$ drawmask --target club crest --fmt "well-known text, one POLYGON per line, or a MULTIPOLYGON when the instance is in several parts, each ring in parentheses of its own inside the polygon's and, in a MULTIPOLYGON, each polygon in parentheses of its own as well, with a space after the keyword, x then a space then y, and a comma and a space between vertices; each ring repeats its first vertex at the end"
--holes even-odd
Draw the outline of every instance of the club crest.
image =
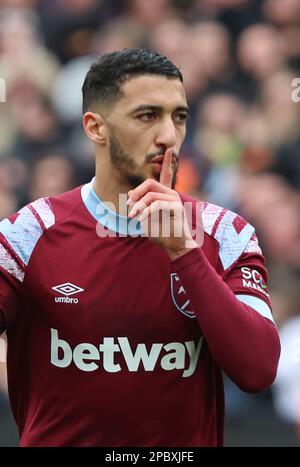
POLYGON ((194 312, 190 309, 190 301, 181 282, 179 277, 176 273, 172 273, 171 276, 171 293, 173 302, 177 309, 182 313, 189 318, 195 318, 196 316, 194 312))

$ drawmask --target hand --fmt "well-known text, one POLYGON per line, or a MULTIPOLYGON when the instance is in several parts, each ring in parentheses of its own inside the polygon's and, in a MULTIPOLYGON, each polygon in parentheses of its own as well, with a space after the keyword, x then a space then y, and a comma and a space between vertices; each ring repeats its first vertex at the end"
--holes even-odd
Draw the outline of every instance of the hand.
POLYGON ((178 193, 171 188, 172 178, 172 148, 168 148, 165 153, 162 165, 159 182, 153 179, 147 179, 143 183, 133 190, 129 191, 129 197, 127 202, 132 208, 129 214, 129 218, 137 217, 141 224, 144 233, 152 240, 157 243, 165 249, 172 260, 177 258, 185 254, 192 249, 202 246, 203 238, 200 244, 193 240, 187 219, 185 210, 178 193))

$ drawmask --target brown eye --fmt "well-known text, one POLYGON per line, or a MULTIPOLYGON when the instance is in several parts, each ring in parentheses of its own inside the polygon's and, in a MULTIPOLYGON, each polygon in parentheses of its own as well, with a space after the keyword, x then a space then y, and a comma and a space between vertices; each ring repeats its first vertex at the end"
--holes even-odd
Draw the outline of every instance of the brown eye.
POLYGON ((185 113, 180 113, 175 116, 175 119, 176 123, 183 124, 185 124, 187 119, 187 114, 185 113))
POLYGON ((155 114, 152 112, 149 112, 142 114, 137 117, 138 118, 143 121, 147 122, 151 121, 155 118, 155 114))

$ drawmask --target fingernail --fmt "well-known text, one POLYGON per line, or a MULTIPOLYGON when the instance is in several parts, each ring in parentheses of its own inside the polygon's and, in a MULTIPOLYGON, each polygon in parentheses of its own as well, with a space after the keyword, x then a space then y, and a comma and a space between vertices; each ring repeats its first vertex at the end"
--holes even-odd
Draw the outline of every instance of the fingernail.
POLYGON ((137 216, 136 215, 141 213, 142 211, 140 207, 139 208, 138 203, 132 204, 134 204, 130 211, 130 215, 133 217, 137 216))

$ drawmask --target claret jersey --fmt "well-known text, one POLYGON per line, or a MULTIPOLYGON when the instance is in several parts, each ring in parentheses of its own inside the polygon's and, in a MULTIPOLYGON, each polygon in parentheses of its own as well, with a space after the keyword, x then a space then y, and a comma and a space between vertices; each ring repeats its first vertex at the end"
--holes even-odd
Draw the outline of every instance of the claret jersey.
MULTIPOLYGON (((212 355, 180 278, 180 274, 172 272, 170 259, 161 248, 140 234, 139 224, 117 215, 106 207, 93 191, 92 182, 57 197, 37 200, 0 223, 0 331, 6 330, 8 338, 8 373, 9 395, 22 446, 217 446, 222 444, 224 402, 221 370, 212 355)), ((253 307, 260 314, 272 322, 264 261, 253 228, 237 215, 228 210, 203 202, 202 220, 205 233, 203 251, 210 264, 239 300, 253 307)), ((196 203, 194 199, 183 195, 181 200, 196 203)))

